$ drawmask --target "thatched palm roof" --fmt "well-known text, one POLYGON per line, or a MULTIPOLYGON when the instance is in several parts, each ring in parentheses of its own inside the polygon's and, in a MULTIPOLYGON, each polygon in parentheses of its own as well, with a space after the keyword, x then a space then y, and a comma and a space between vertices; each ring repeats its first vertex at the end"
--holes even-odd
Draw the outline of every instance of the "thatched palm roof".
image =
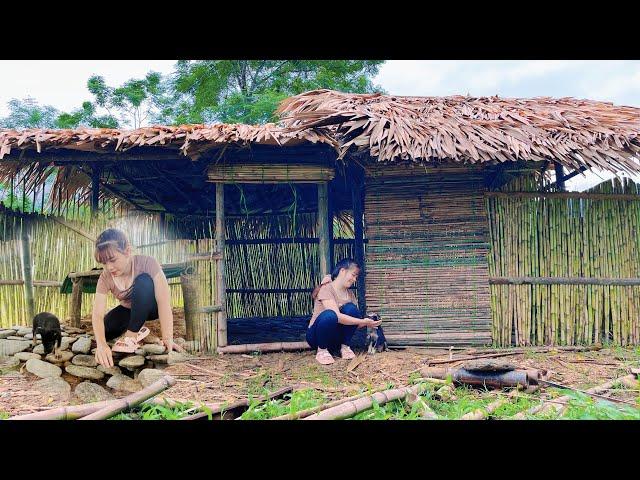
POLYGON ((469 163, 488 162, 556 160, 568 168, 595 167, 610 171, 640 172, 640 163, 629 158, 640 151, 640 108, 616 106, 610 103, 569 98, 506 99, 497 97, 452 96, 448 97, 407 97, 376 94, 348 94, 327 90, 316 90, 285 99, 278 110, 288 131, 311 131, 329 133, 339 141, 340 156, 344 156, 350 148, 365 152, 380 161, 409 160, 429 161, 444 160, 469 163))

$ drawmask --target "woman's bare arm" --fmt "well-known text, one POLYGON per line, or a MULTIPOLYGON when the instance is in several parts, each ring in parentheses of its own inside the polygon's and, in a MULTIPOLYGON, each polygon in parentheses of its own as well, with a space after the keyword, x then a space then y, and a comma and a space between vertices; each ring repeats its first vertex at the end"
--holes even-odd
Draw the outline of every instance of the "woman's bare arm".
POLYGON ((362 319, 344 314, 340 312, 335 300, 331 299, 321 300, 323 306, 327 309, 333 310, 337 315, 339 323, 346 325, 368 326, 372 320, 368 319, 362 319))
POLYGON ((92 313, 92 325, 95 339, 97 344, 102 345, 106 345, 104 319, 106 307, 106 294, 96 293, 94 299, 92 313))

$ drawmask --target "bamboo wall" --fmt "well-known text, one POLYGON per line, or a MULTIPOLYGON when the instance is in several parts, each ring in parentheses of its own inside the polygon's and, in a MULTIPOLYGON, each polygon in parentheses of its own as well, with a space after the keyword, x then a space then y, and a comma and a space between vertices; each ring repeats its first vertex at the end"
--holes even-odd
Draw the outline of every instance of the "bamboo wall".
POLYGON ((487 257, 489 245, 483 193, 483 178, 481 170, 456 167, 420 168, 405 166, 394 168, 388 166, 368 172, 366 180, 365 211, 366 236, 368 240, 366 251, 366 299, 368 312, 378 312, 383 319, 386 337, 391 344, 443 346, 491 344, 491 317, 487 257))
MULTIPOLYGON (((486 199, 491 233, 490 272, 491 276, 525 276, 627 278, 640 276, 640 201, 566 198, 491 198, 486 199)), ((587 344, 610 341, 617 345, 637 344, 640 340, 640 286, 568 285, 491 285, 494 341, 497 345, 587 344)), ((592 193, 640 193, 638 187, 627 179, 623 182, 615 178, 592 189, 592 193)), ((503 191, 535 191, 538 187, 531 175, 514 180, 503 191)))
MULTIPOLYGON (((99 266, 93 257, 94 246, 92 241, 73 230, 55 221, 51 217, 37 214, 23 214, 3 209, 0 213, 0 280, 22 280, 21 261, 20 231, 24 222, 28 223, 31 229, 30 240, 33 265, 33 279, 37 281, 48 281, 61 282, 70 271, 85 271, 99 266)), ((160 227, 156 216, 143 214, 137 214, 111 219, 105 217, 64 220, 68 223, 95 237, 104 229, 110 227, 120 228, 126 232, 134 246, 143 246, 134 249, 134 253, 154 256, 162 264, 182 261, 187 251, 192 251, 197 248, 192 240, 168 240, 167 234, 160 227)), ((31 322, 26 317, 26 308, 23 285, 0 285, 0 326, 5 327, 18 324, 26 325, 31 322)), ((69 302, 71 295, 60 293, 59 287, 34 286, 35 312, 49 311, 64 319, 69 317, 69 302)), ((182 295, 178 279, 170 279, 173 306, 182 308, 182 295)), ((83 316, 90 314, 92 306, 89 295, 85 295, 81 312, 83 316)), ((114 307, 117 301, 109 296, 108 308, 114 307)))

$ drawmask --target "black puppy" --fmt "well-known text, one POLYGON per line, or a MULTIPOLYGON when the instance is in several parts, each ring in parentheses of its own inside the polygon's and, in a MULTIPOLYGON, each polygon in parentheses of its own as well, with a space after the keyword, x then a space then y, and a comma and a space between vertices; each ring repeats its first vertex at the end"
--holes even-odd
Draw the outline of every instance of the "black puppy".
POLYGON ((36 338, 37 334, 40 334, 46 355, 53 351, 56 359, 62 358, 59 352, 62 337, 59 319, 54 315, 48 312, 42 312, 34 316, 33 323, 33 336, 32 343, 34 347, 36 344, 36 338))
MULTIPOLYGON (((387 342, 382 327, 378 326, 369 330, 367 337, 367 350, 369 354, 374 354, 377 352, 379 353, 387 350, 387 342)), ((373 314, 368 317, 375 320, 379 320, 379 316, 377 314, 373 314)))

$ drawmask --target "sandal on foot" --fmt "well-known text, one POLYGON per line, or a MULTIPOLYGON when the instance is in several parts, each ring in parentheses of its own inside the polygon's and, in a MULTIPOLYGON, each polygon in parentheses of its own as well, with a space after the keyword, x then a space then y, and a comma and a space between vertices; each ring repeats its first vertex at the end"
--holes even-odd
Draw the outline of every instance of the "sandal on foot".
POLYGON ((341 347, 341 358, 344 359, 351 359, 355 358, 355 354, 349 346, 343 344, 341 347))
POLYGON ((125 336, 117 340, 112 348, 112 352, 130 353, 134 353, 140 346, 136 340, 132 337, 125 336))
POLYGON ((336 361, 334 359, 327 349, 321 349, 319 347, 316 355, 316 359, 320 364, 327 365, 332 364, 336 361))

